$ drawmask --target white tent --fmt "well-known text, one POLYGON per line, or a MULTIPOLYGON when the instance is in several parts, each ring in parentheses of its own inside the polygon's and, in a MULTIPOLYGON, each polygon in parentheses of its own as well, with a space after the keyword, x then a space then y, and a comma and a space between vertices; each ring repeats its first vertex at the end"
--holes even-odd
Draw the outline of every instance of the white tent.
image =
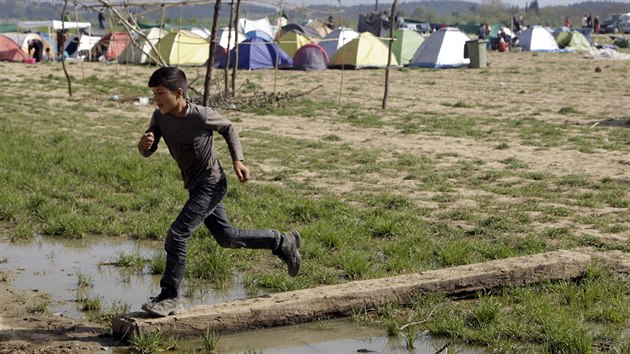
POLYGON ((540 26, 534 26, 529 28, 520 34, 519 39, 518 46, 525 50, 532 51, 558 51, 559 48, 552 34, 551 34, 544 28, 540 26))
MULTIPOLYGON (((224 27, 218 31, 216 35, 218 39, 218 44, 223 48, 229 49, 229 50, 233 49, 236 43, 236 31, 232 28, 228 33, 228 28, 224 27), (228 42, 228 35, 229 37, 229 45, 228 42)), ((242 33, 238 33, 238 43, 240 43, 246 39, 246 35, 242 33)))
MULTIPOLYGON (((134 33, 134 41, 137 45, 130 43, 118 57, 118 62, 121 63, 144 64, 148 62, 149 56, 152 52, 151 44, 157 48, 158 42, 161 38, 165 36, 168 32, 159 28, 151 28, 144 31, 145 39, 139 35, 134 33)), ((154 52, 152 56, 157 56, 154 52)))
POLYGON ((356 38, 359 37, 359 33, 349 28, 345 28, 339 27, 327 35, 318 43, 326 52, 329 58, 332 58, 339 48, 356 38))
POLYGON ((441 68, 450 68, 466 66, 470 63, 469 59, 464 57, 464 53, 465 43, 471 39, 469 36, 457 28, 451 27, 445 27, 431 34, 420 46, 416 51, 411 61, 408 65, 418 67, 441 68))
POLYGON ((273 28, 268 19, 269 18, 265 18, 258 20, 251 20, 244 18, 239 19, 238 28, 239 32, 247 34, 248 32, 255 31, 260 31, 264 32, 270 36, 270 38, 274 38, 275 32, 273 28))

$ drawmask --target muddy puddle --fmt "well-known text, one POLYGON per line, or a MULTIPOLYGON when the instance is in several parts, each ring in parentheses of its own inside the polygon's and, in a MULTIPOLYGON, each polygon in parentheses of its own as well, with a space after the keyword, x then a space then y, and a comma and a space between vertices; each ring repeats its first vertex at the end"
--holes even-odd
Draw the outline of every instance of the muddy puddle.
MULTIPOLYGON (((104 310, 115 304, 129 305, 130 311, 138 311, 149 295, 158 293, 160 277, 137 271, 103 264, 114 261, 120 254, 138 254, 148 260, 161 249, 161 244, 108 238, 89 238, 78 240, 60 239, 40 236, 29 242, 12 243, 5 239, 0 240, 0 269, 11 272, 11 286, 18 289, 34 290, 51 295, 51 301, 47 309, 52 313, 78 319, 84 317, 76 301, 79 275, 90 280, 94 287, 87 291, 89 296, 100 298, 104 310)), ((380 353, 434 353, 445 345, 448 341, 420 334, 414 343, 415 349, 408 350, 403 338, 389 338, 383 329, 362 327, 347 319, 338 319, 329 321, 266 329, 222 336, 218 341, 219 353, 355 353, 359 352, 380 353)), ((211 284, 195 284, 195 296, 184 299, 186 305, 212 304, 249 297, 242 286, 239 275, 235 274, 230 286, 218 289, 211 284)), ((201 350, 200 340, 181 342, 184 352, 201 350)), ((483 349, 457 347, 458 353, 483 353, 483 349)), ((123 353, 128 352, 123 348, 109 348, 108 353, 123 353)))

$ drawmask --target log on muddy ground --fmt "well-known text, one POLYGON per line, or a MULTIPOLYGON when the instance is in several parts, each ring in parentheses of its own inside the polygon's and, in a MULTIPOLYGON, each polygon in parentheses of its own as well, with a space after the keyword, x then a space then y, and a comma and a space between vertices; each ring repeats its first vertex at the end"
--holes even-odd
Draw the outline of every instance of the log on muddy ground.
POLYGON ((212 305, 199 305, 191 307, 183 314, 161 318, 148 318, 142 313, 134 313, 114 318, 112 322, 113 333, 118 337, 126 337, 132 335, 145 335, 156 331, 180 337, 201 336, 208 328, 221 333, 230 333, 265 327, 296 324, 326 318, 351 315, 353 309, 374 309, 390 303, 407 304, 418 294, 440 293, 452 296, 459 296, 480 290, 520 286, 548 280, 577 278, 583 276, 591 261, 591 256, 581 253, 566 251, 556 251, 546 253, 461 266, 385 278, 357 281, 275 294, 212 305))

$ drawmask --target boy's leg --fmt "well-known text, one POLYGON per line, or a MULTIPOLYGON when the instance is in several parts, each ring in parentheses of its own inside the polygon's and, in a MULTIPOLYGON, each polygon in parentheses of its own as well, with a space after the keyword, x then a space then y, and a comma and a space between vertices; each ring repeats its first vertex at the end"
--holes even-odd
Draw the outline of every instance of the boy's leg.
POLYGON ((225 195, 225 185, 218 184, 210 186, 205 186, 190 190, 188 200, 171 226, 167 234, 164 245, 166 253, 166 267, 160 283, 162 290, 152 301, 143 305, 143 310, 159 316, 169 316, 176 308, 179 289, 184 276, 187 259, 187 242, 191 234, 202 225, 205 219, 212 211, 225 195))
POLYGON ((204 186, 189 191, 189 198, 176 219, 171 226, 167 234, 165 241, 165 250, 167 255, 167 259, 165 272, 161 280, 160 285, 175 296, 179 296, 179 288, 184 276, 187 259, 187 242, 192 233, 197 230, 225 195, 226 190, 226 186, 220 183, 216 185, 204 186))
POLYGON ((299 251, 301 241, 299 232, 295 231, 290 231, 284 234, 277 230, 267 229, 241 229, 234 226, 230 223, 224 205, 220 202, 210 215, 206 218, 204 222, 217 242, 221 247, 232 248, 269 249, 287 264, 289 275, 294 277, 298 274, 301 263, 301 258, 299 251))

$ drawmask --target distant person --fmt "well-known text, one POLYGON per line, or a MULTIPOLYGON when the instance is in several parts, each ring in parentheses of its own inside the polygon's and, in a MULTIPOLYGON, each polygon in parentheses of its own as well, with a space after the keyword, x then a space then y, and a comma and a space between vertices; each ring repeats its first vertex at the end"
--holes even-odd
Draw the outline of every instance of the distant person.
POLYGON ((187 80, 184 71, 174 67, 162 67, 151 75, 148 85, 152 90, 157 107, 153 113, 149 126, 138 142, 138 151, 147 158, 157 151, 160 140, 164 139, 171 155, 179 166, 184 184, 184 188, 188 190, 188 200, 166 234, 164 245, 166 252, 166 268, 160 282, 161 292, 142 306, 143 310, 153 315, 163 317, 177 313, 179 309, 180 286, 184 277, 187 259, 187 243, 192 234, 204 224, 220 246, 230 248, 268 249, 287 264, 289 276, 298 275, 301 263, 299 251, 301 240, 299 231, 290 231, 283 234, 279 230, 265 229, 254 230, 237 228, 231 224, 222 200, 227 194, 227 177, 218 159, 213 138, 216 133, 224 138, 231 157, 233 170, 240 181, 245 183, 250 177, 250 170, 245 165, 239 134, 232 121, 210 108, 197 105, 187 100, 187 80))
POLYGON ((600 33, 601 29, 601 26, 598 15, 597 17, 596 15, 595 18, 593 20, 593 31, 596 33, 600 33))
POLYGON ((66 11, 64 15, 64 21, 66 22, 70 22, 71 20, 71 18, 69 12, 66 11))
POLYGON ((45 49, 44 60, 48 62, 49 61, 54 61, 54 59, 52 55, 50 47, 48 47, 45 49))
POLYGON ((515 15, 513 18, 513 33, 516 37, 521 31, 521 28, 520 21, 517 20, 515 15))
POLYGON ((486 21, 485 23, 481 23, 479 28, 478 33, 479 39, 484 40, 489 36, 489 27, 486 21))
POLYGON ((591 29, 593 29, 593 21, 592 14, 589 14, 587 17, 587 27, 591 29))
POLYGON ((566 16, 564 22, 564 26, 568 28, 571 28, 571 22, 568 16, 566 16))
POLYGON ((67 38, 67 34, 68 34, 67 30, 61 31, 63 30, 59 30, 57 31, 56 32, 57 52, 58 54, 63 52, 63 51, 65 47, 65 42, 67 38))
POLYGON ((583 14, 585 15, 581 18, 581 27, 584 28, 588 27, 588 18, 587 14, 583 14))
POLYGON ((501 52, 507 52, 508 50, 508 45, 504 38, 500 36, 498 46, 498 51, 501 52))
POLYGON ((102 12, 100 12, 98 13, 99 29, 104 30, 105 28, 105 20, 104 16, 102 12))
POLYGON ((32 57, 36 60, 34 61, 39 62, 42 60, 43 56, 43 50, 44 46, 42 41, 38 39, 35 38, 33 39, 28 40, 28 50, 30 54, 32 50, 32 57))

